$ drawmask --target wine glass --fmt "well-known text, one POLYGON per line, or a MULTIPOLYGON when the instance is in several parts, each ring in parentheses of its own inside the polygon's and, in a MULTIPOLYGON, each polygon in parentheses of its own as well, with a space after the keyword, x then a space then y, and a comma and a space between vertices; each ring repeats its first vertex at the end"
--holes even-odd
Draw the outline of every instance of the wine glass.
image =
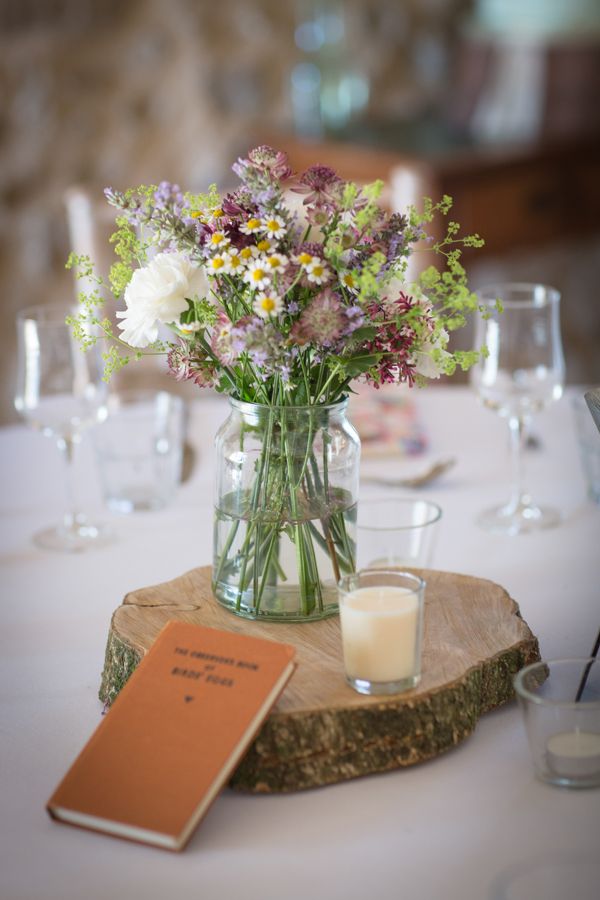
POLYGON ((475 345, 479 350, 484 344, 488 351, 471 370, 471 382, 483 404, 507 419, 510 433, 513 479, 511 497, 505 505, 482 512, 478 522, 488 530, 508 534, 518 534, 556 525, 561 520, 558 510, 538 506, 523 485, 522 452, 531 416, 562 396, 565 370, 561 340, 559 312, 560 292, 545 285, 516 283, 491 286, 478 292, 479 312, 476 328, 475 345))
POLYGON ((22 310, 17 317, 18 349, 18 371, 15 407, 28 424, 55 439, 65 461, 67 500, 67 509, 60 524, 36 533, 33 539, 36 544, 47 549, 75 552, 106 544, 113 538, 107 527, 92 524, 77 508, 74 495, 73 460, 74 445, 79 442, 83 431, 106 417, 106 385, 102 381, 101 360, 95 346, 84 353, 72 335, 65 318, 74 310, 66 304, 48 304, 22 310))

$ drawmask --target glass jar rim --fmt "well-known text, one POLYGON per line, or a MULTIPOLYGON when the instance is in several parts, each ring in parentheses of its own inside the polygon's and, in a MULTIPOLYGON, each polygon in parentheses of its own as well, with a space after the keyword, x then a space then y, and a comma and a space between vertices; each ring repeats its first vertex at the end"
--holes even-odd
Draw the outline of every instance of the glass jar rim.
POLYGON ((348 395, 344 395, 340 400, 333 403, 323 404, 304 404, 300 405, 292 404, 269 404, 250 401, 242 401, 229 394, 229 402, 231 406, 243 413, 250 413, 258 411, 263 411, 268 414, 270 411, 316 412, 341 411, 345 409, 348 405, 349 400, 348 395))
POLYGON ((537 668, 561 665, 567 663, 576 663, 581 665, 582 677, 589 664, 590 667, 595 663, 600 665, 600 657, 566 657, 564 658, 543 659, 526 666, 516 673, 513 680, 515 691, 519 696, 540 706, 565 709, 600 709, 600 700, 583 701, 569 700, 554 700, 543 698, 526 687, 524 683, 525 677, 537 668))

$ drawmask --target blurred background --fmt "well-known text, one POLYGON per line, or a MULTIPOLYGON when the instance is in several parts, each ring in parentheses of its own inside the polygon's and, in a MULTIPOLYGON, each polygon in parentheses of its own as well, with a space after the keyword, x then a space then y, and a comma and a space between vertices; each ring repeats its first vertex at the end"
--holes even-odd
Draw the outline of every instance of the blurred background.
POLYGON ((552 284, 563 293, 562 320, 569 383, 600 383, 600 2, 589 0, 218 0, 0 0, 0 367, 0 422, 13 420, 15 313, 24 306, 76 295, 72 278, 63 266, 71 248, 93 254, 103 270, 110 264, 107 242, 112 222, 101 191, 108 185, 120 188, 169 179, 190 190, 203 190, 213 181, 223 190, 234 184, 229 164, 257 143, 268 142, 287 150, 296 169, 322 161, 355 181, 386 180, 385 202, 393 208, 448 192, 455 200, 454 218, 486 239, 486 248, 464 258, 474 288, 494 280, 534 280, 552 284))

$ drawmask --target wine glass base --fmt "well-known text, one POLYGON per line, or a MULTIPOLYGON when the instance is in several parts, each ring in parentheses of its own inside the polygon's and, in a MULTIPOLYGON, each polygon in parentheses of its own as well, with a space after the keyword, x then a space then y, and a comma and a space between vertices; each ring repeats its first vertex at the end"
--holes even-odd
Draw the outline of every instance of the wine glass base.
POLYGON ((534 505, 520 506, 507 505, 487 510, 481 513, 477 520, 479 525, 490 532, 501 534, 513 535, 534 532, 559 525, 561 521, 561 515, 559 510, 547 507, 539 507, 534 505))
POLYGON ((68 529, 61 525, 48 528, 36 533, 33 537, 33 541, 36 546, 53 551, 79 553, 91 549, 103 547, 115 541, 114 532, 107 526, 85 522, 68 529))

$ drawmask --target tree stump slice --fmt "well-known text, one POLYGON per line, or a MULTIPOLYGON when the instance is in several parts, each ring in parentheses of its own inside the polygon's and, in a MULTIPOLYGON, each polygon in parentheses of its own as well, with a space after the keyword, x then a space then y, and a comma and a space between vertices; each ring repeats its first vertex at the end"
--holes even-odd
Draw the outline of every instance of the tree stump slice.
POLYGON ((388 697, 361 696, 346 684, 343 671, 339 618, 304 624, 267 623, 239 618, 219 605, 211 593, 210 567, 197 568, 172 581, 130 592, 112 616, 100 693, 101 700, 110 705, 168 619, 175 619, 292 644, 296 647, 298 668, 231 779, 231 788, 252 792, 289 792, 337 782, 366 774, 382 772, 428 760, 458 744, 472 733, 480 716, 514 697, 512 677, 520 668, 540 658, 537 640, 521 617, 517 605, 500 585, 480 578, 430 570, 419 571, 427 582, 421 683, 412 691, 388 697))

